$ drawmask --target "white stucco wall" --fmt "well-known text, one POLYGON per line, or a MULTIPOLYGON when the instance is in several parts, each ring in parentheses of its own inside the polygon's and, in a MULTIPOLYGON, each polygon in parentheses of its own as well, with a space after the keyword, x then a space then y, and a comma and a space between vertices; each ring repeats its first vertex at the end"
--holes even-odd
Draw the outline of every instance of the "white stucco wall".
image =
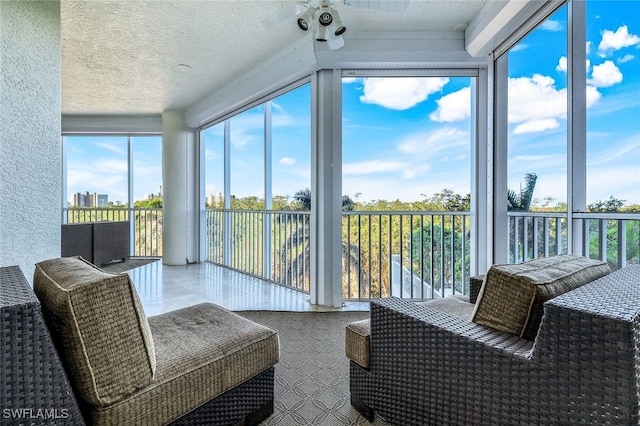
POLYGON ((60 29, 60 1, 2 1, 0 3, 0 266, 19 265, 27 279, 31 280, 36 262, 60 255, 61 189, 61 92, 60 29))

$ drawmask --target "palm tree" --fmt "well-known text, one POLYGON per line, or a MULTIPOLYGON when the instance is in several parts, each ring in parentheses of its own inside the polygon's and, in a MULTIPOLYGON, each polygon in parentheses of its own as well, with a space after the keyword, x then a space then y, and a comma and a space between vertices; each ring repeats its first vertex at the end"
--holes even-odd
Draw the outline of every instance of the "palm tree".
MULTIPOLYGON (((533 194, 537 178, 536 173, 527 173, 525 176, 525 186, 520 188, 519 194, 508 188, 507 195, 508 211, 524 212, 528 212, 533 198, 533 194)), ((515 241, 515 246, 510 256, 511 263, 519 260, 519 254, 524 248, 522 238, 526 238, 528 241, 532 241, 535 224, 535 218, 530 218, 524 217, 521 221, 516 217, 513 222, 509 221, 510 241, 515 241), (522 236, 517 242, 515 237, 516 227, 522 236), (532 226, 525 226, 525 222, 530 223, 532 226), (523 235, 526 231, 527 235, 523 235)), ((526 252, 522 258, 527 258, 530 254, 526 252)), ((538 254, 531 253, 535 258, 538 254)), ((532 246, 529 250, 533 250, 532 246)))
MULTIPOLYGON (((292 285, 294 281, 304 283, 310 274, 310 226, 309 215, 295 215, 289 214, 287 218, 279 218, 281 222, 292 223, 294 231, 285 237, 280 249, 280 259, 281 265, 285 265, 284 278, 285 283, 292 285)), ((350 273, 358 275, 363 283, 366 283, 367 278, 361 267, 359 260, 361 256, 357 245, 342 241, 342 265, 349 264, 350 273)), ((310 188, 297 191, 293 196, 294 200, 300 205, 300 210, 308 212, 311 208, 311 193, 310 188)), ((353 211, 355 203, 349 196, 345 195, 342 198, 342 211, 353 211)))
POLYGON ((520 192, 518 193, 511 189, 508 189, 507 193, 508 211, 529 211, 531 203, 533 198, 533 194, 537 179, 537 175, 534 173, 527 173, 525 176, 525 186, 520 188, 520 192))
POLYGON ((309 188, 305 188, 307 189, 297 191, 293 196, 294 200, 298 202, 301 206, 301 210, 307 211, 311 211, 311 192, 309 188))

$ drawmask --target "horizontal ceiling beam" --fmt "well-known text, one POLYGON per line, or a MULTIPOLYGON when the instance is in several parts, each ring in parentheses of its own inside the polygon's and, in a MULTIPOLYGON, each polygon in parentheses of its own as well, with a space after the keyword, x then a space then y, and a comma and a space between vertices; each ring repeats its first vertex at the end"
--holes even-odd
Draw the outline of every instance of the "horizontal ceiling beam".
POLYGON ((484 57, 488 55, 541 9, 550 3, 564 3, 560 0, 510 0, 490 2, 465 30, 465 49, 472 57, 484 57))

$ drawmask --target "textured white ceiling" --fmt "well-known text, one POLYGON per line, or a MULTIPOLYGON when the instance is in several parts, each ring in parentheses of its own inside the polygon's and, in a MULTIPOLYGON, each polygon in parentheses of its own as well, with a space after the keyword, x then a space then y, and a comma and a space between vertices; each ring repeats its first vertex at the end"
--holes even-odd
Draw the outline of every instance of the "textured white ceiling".
MULTIPOLYGON (((61 0, 62 70, 62 114, 158 114, 167 109, 185 109, 273 56, 304 36, 295 23, 297 0, 61 0), (180 70, 179 64, 187 64, 192 68, 187 71, 180 70)), ((336 0, 335 5, 349 31, 463 31, 489 0, 409 0, 407 9, 400 11, 377 10, 375 5, 386 0, 350 0, 352 7, 336 0), (374 8, 354 7, 368 4, 374 8)))

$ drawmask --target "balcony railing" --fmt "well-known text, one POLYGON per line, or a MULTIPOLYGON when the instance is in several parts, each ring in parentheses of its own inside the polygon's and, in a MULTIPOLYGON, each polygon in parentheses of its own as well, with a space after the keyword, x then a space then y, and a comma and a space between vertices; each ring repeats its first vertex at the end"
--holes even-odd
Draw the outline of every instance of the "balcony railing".
POLYGON ((470 216, 468 212, 343 212, 342 218, 343 240, 343 299, 368 299, 392 296, 420 300, 460 293, 467 293, 470 267, 470 216))
MULTIPOLYGON (((343 299, 365 299, 394 296, 419 300, 467 291, 469 274, 469 214, 457 212, 344 212, 342 230, 343 299)), ((287 211, 212 210, 206 210, 206 260, 307 292, 310 280, 310 212, 287 211)))
POLYGON ((205 215, 206 227, 205 260, 225 266, 305 292, 309 292, 310 260, 310 213, 297 211, 208 210, 205 215))
MULTIPOLYGON (((640 215, 636 213, 574 213, 572 218, 581 224, 582 246, 573 251, 590 258, 607 261, 613 270, 624 267, 628 264, 638 264, 640 253, 640 215)), ((568 215, 564 213, 509 212, 510 247, 509 248, 510 262, 515 263, 556 254, 563 254, 568 252, 568 215)))
POLYGON ((125 208, 69 208, 63 209, 63 223, 76 223, 106 221, 130 221, 132 228, 131 240, 132 242, 132 256, 155 257, 162 257, 162 226, 163 220, 162 209, 150 208, 139 209, 139 208, 125 208))

